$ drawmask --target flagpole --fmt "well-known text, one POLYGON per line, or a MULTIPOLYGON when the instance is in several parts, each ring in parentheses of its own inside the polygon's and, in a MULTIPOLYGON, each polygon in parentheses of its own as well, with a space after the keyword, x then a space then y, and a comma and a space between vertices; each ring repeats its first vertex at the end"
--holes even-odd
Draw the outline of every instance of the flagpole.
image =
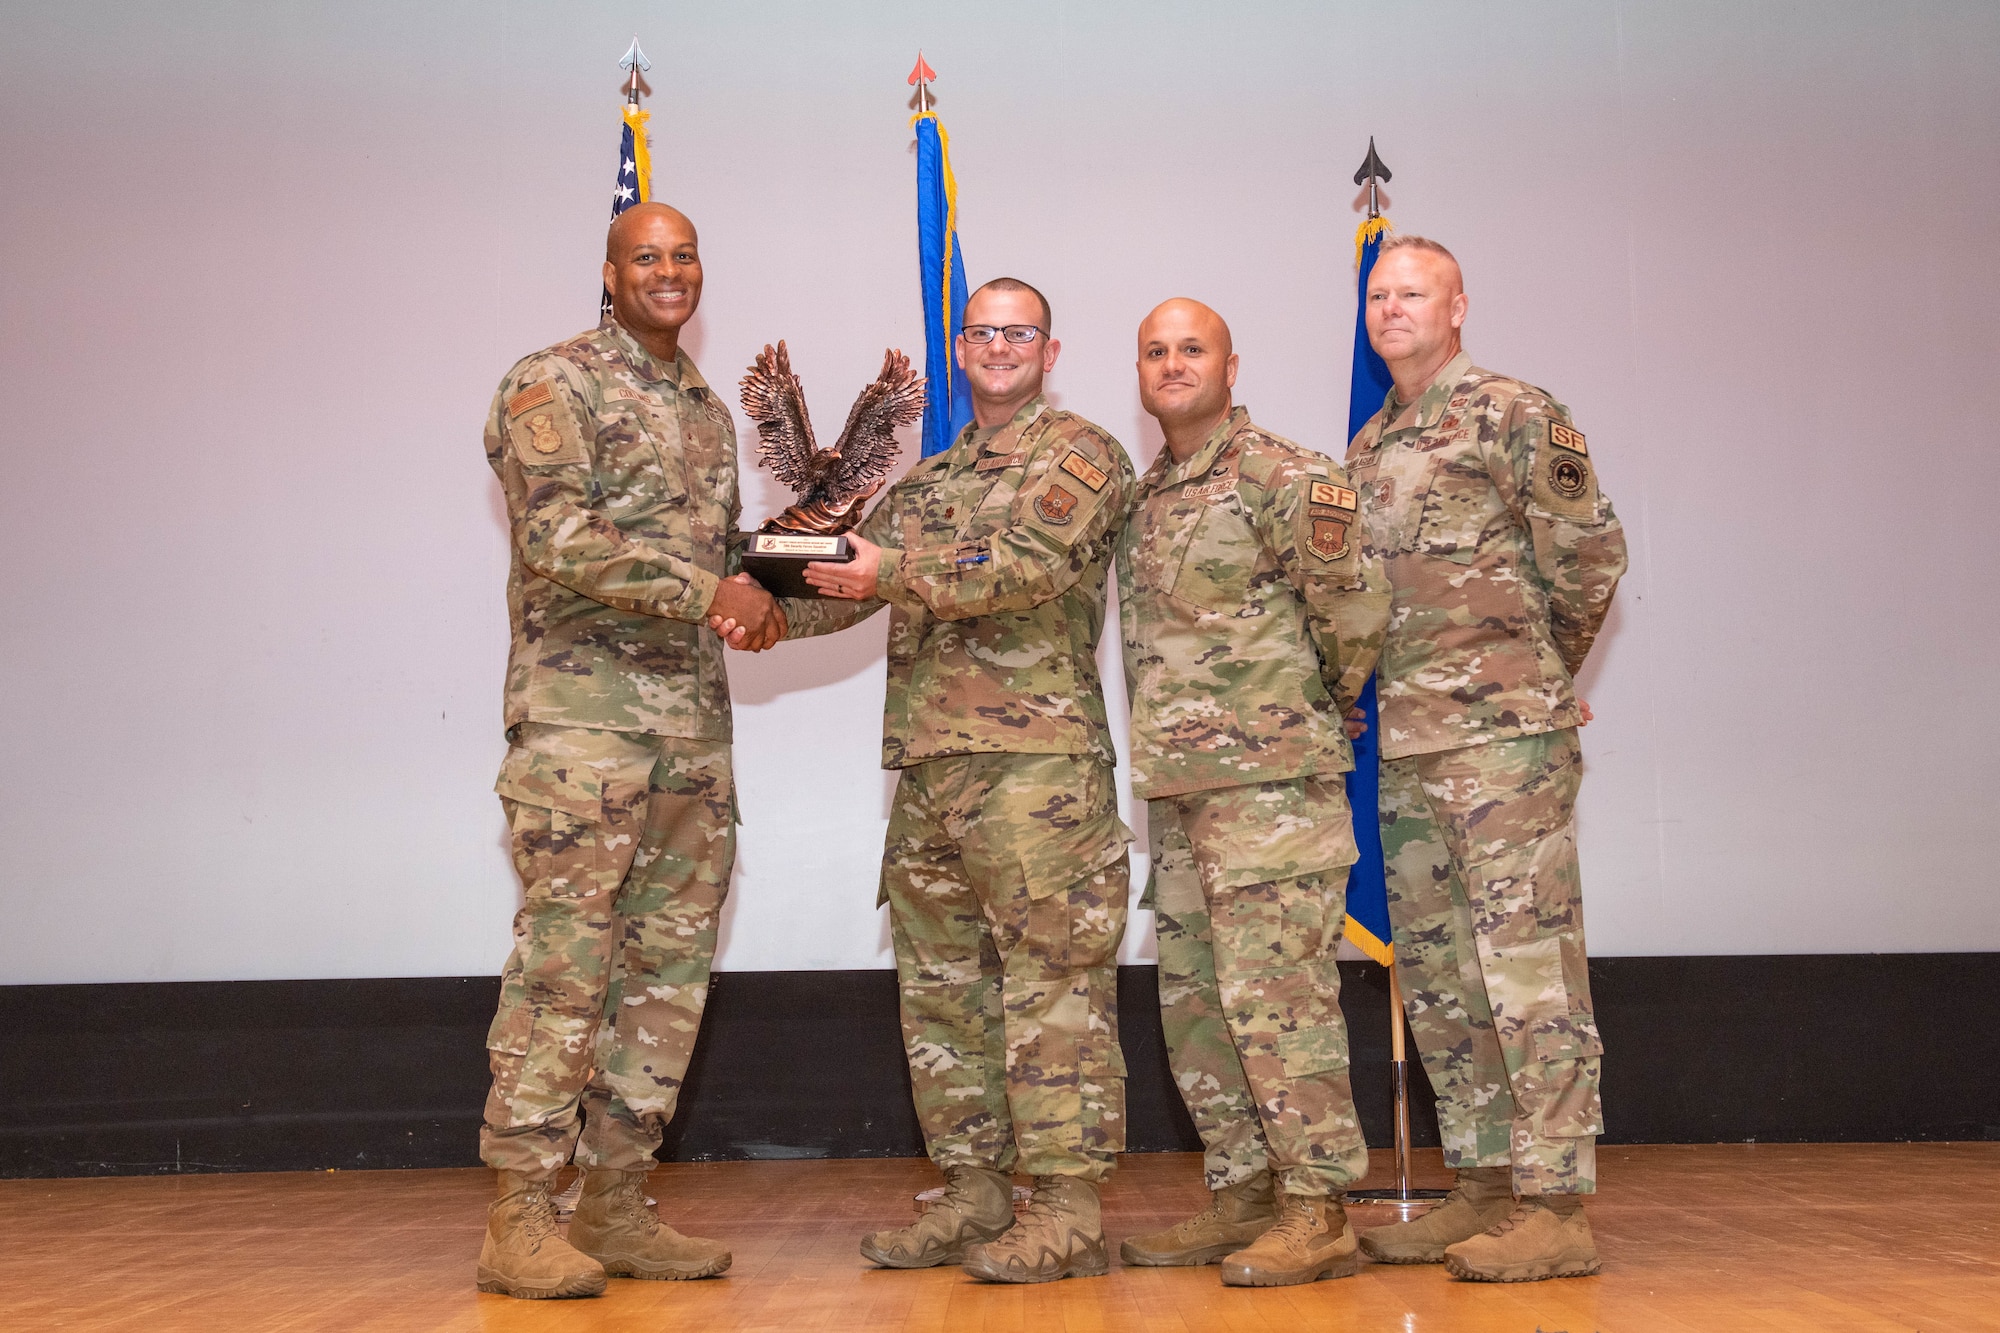
MULTIPOLYGON (((1392 1131, 1395 1188, 1351 1191, 1343 1196, 1346 1203, 1391 1207, 1405 1220, 1424 1211, 1449 1193, 1445 1190, 1413 1188, 1409 1069, 1407 1056, 1406 1019, 1400 985, 1399 969, 1391 939, 1387 962, 1391 1023, 1392 1131)), ((1366 156, 1352 180, 1366 189, 1366 218, 1357 237, 1357 262, 1365 256, 1367 244, 1379 242, 1379 233, 1389 224, 1381 216, 1379 185, 1391 180, 1391 172, 1380 159, 1371 135, 1366 156)), ((1358 341, 1363 336, 1357 319, 1357 378, 1362 348, 1358 341)), ((1372 707, 1368 691, 1363 691, 1363 705, 1372 707)), ((1357 429, 1362 421, 1350 418, 1350 429, 1357 429)), ((1379 715, 1371 715, 1370 721, 1379 726, 1379 715)))

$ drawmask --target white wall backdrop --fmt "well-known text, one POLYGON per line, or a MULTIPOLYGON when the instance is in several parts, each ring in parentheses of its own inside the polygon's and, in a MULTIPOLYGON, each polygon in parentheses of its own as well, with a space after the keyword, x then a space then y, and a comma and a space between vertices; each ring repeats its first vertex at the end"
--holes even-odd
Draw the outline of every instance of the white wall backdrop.
MULTIPOLYGON (((1582 818, 1591 943, 1598 954, 2000 949, 2000 901, 1988 849, 2000 776, 1993 611, 2000 443, 1987 393, 2000 335, 2000 10, 1988 3, 1025 3, 992 9, 924 3, 4 3, 0 72, 0 326, 5 759, 0 778, 0 982, 481 974, 500 967, 516 896, 496 800, 506 534, 479 435, 490 391, 513 359, 590 324, 617 135, 618 56, 636 30, 652 56, 655 189, 701 225, 708 288, 690 345, 711 380, 732 385, 763 341, 786 337, 827 431, 890 345, 921 349, 906 75, 920 44, 940 74, 973 280, 1014 272, 1050 293, 1065 352, 1053 382, 1060 403, 1105 423, 1145 465, 1159 445, 1133 390, 1133 329, 1165 295, 1198 295, 1232 319, 1244 365, 1239 393, 1264 424, 1338 454, 1343 445, 1357 164, 1372 133, 1393 170, 1391 216, 1456 248, 1470 276, 1469 347, 1481 362, 1545 385, 1572 405, 1630 533, 1634 566, 1584 684, 1595 707, 1582 818)), ((886 966, 886 929, 871 906, 888 783, 878 769, 881 621, 845 637, 735 660, 745 832, 722 963, 736 969, 886 966)), ((784 498, 759 476, 745 486, 753 517, 784 498)), ((1129 955, 1150 956, 1149 921, 1136 915, 1129 955)))

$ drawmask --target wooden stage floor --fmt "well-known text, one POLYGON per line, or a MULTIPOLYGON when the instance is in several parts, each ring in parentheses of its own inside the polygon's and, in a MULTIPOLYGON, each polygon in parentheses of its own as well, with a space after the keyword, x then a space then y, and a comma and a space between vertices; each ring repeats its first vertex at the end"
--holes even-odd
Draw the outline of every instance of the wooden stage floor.
MULTIPOLYGON (((2000 1329, 2000 1144, 1614 1147, 1600 1150, 1601 1192, 1589 1207, 1606 1265, 1601 1277, 1505 1286, 1452 1282, 1440 1268, 1365 1266, 1359 1277, 1282 1290, 1223 1289, 1213 1269, 1129 1269, 1032 1288, 979 1285, 956 1270, 876 1271, 855 1252, 860 1234, 911 1217, 911 1196, 937 1179, 922 1160, 734 1163, 664 1166, 653 1182, 669 1220, 732 1244, 736 1263, 723 1279, 676 1283, 613 1280, 604 1298, 526 1303, 474 1292, 473 1269, 491 1176, 476 1170, 0 1181, 0 1329, 189 1330, 218 1333, 270 1330, 717 1330, 1367 1330, 1553 1333, 2000 1329)), ((1195 1156, 1132 1155, 1105 1193, 1110 1240, 1175 1220, 1203 1202, 1195 1156)), ((1443 1177, 1434 1151, 1420 1161, 1427 1182, 1443 1177)))

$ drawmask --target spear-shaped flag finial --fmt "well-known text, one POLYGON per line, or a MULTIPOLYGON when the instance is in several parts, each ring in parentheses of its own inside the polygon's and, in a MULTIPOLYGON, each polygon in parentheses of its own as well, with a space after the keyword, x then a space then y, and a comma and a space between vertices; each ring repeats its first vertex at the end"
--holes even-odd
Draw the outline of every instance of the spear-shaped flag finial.
POLYGON ((929 83, 937 78, 936 73, 926 62, 920 49, 916 63, 907 80, 908 84, 917 88, 920 114, 927 113, 930 109, 931 98, 929 83))
POLYGON ((1368 192, 1368 217, 1372 219, 1380 215, 1378 196, 1378 184, 1387 182, 1392 179, 1392 173, 1378 156, 1372 135, 1369 141, 1367 156, 1353 177, 1354 183, 1358 185, 1366 185, 1368 192))
POLYGON ((642 72, 650 71, 651 63, 644 54, 635 35, 627 51, 619 60, 619 67, 630 72, 628 87, 628 101, 635 105, 638 101, 640 76, 642 72))

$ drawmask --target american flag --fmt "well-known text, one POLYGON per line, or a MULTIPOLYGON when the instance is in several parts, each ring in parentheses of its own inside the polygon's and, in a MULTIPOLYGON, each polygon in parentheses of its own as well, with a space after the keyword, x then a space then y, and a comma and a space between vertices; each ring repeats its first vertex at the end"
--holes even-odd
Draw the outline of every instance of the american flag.
MULTIPOLYGON (((624 108, 619 164, 610 215, 613 219, 635 204, 646 201, 650 195, 650 173, 644 125, 650 114, 629 101, 624 108)), ((600 315, 610 313, 612 297, 606 288, 601 295, 600 315)))

